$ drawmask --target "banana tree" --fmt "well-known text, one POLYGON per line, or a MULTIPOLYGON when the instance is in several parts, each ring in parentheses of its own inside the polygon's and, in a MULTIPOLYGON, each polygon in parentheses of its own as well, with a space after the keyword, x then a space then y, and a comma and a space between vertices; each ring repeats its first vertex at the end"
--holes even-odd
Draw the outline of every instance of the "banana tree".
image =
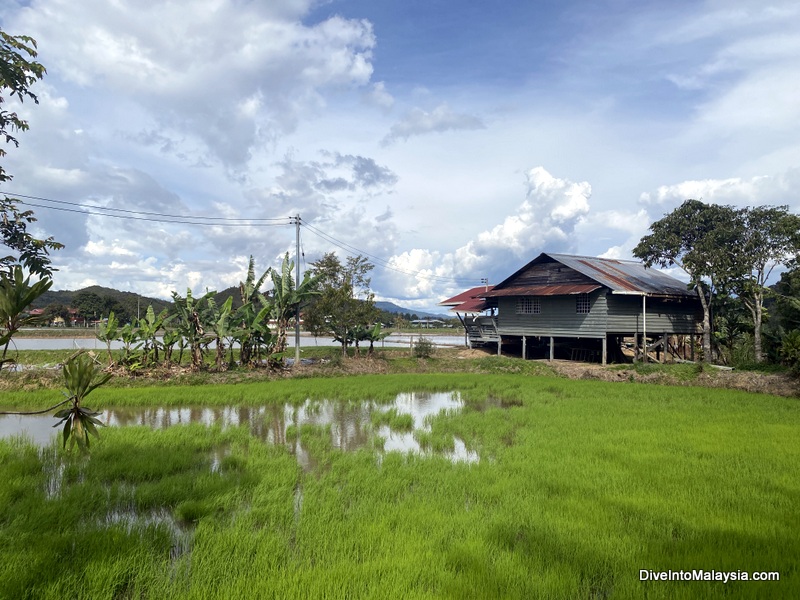
POLYGON ((176 328, 185 339, 190 351, 193 370, 199 370, 203 363, 203 346, 211 340, 205 333, 205 325, 201 316, 208 301, 216 292, 210 292, 199 298, 193 298, 191 289, 187 289, 186 297, 182 297, 176 292, 171 292, 176 312, 176 328))
POLYGON ((152 305, 148 305, 145 317, 138 320, 138 335, 142 343, 143 366, 147 367, 150 361, 151 355, 154 363, 158 363, 158 351, 161 344, 158 339, 157 334, 172 317, 168 317, 166 309, 155 315, 152 305))
POLYGON ((111 343, 118 339, 119 327, 118 321, 113 311, 111 311, 106 322, 100 324, 96 335, 97 339, 106 343, 109 360, 109 366, 113 365, 113 358, 111 350, 111 343))
POLYGON ((273 284, 272 294, 272 318, 277 322, 277 339, 274 351, 277 355, 283 353, 287 346, 287 330, 291 321, 296 317, 297 309, 305 303, 313 296, 320 294, 316 289, 317 277, 307 272, 299 286, 295 288, 295 284, 292 274, 294 267, 294 262, 289 260, 289 254, 286 252, 280 272, 270 268, 270 273, 273 284))
POLYGON ((10 274, 0 276, 0 346, 2 346, 2 356, 0 356, 0 371, 6 362, 12 362, 13 360, 6 357, 12 338, 22 327, 39 323, 42 319, 37 316, 32 316, 26 312, 31 303, 48 290, 52 285, 52 279, 45 278, 31 284, 30 277, 25 277, 21 266, 15 265, 10 274))
POLYGON ((225 363, 225 347, 226 340, 232 336, 231 315, 233 297, 231 295, 219 308, 213 298, 208 298, 207 308, 205 319, 212 333, 216 348, 216 359, 215 361, 217 369, 223 370, 225 363))
POLYGON ((268 321, 271 308, 271 303, 265 299, 260 290, 270 272, 269 268, 257 279, 255 275, 254 257, 250 256, 247 273, 245 281, 239 283, 239 287, 242 304, 235 312, 232 319, 234 332, 233 337, 240 343, 240 360, 242 365, 252 366, 260 354, 261 346, 269 337, 268 321))
POLYGON ((233 318, 234 327, 232 331, 234 339, 240 343, 240 363, 245 366, 254 366, 260 359, 264 345, 269 343, 272 338, 269 328, 268 321, 272 306, 263 295, 259 294, 259 298, 255 302, 251 301, 238 308, 233 318))

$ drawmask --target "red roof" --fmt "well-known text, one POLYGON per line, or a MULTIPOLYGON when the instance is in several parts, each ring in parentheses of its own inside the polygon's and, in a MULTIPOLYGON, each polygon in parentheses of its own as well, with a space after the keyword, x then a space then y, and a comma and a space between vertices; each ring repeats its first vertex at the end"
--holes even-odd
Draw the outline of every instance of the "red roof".
POLYGON ((472 288, 439 303, 440 306, 451 306, 450 311, 455 312, 474 313, 478 313, 482 312, 488 308, 486 301, 481 297, 493 289, 493 286, 487 286, 485 285, 472 288))
POLYGON ((492 290, 494 286, 484 286, 486 285, 472 288, 453 297, 445 300, 439 303, 440 306, 456 306, 479 297, 488 291, 492 290))

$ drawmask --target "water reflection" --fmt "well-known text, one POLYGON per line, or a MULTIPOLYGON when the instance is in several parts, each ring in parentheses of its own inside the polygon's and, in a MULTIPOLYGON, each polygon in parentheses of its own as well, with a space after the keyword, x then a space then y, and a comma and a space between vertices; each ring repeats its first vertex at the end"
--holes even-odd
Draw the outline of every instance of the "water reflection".
MULTIPOLYGON (((98 418, 110 427, 143 426, 158 429, 189 424, 226 427, 247 426, 253 436, 267 443, 287 446, 304 468, 314 468, 314 459, 303 445, 301 435, 287 435, 287 430, 300 431, 301 427, 309 425, 330 431, 330 440, 333 447, 345 451, 369 447, 378 435, 382 439, 383 452, 397 451, 427 454, 429 450, 423 449, 415 438, 415 432, 429 432, 431 419, 444 412, 463 410, 463 402, 458 392, 442 393, 401 393, 391 403, 337 401, 331 400, 306 400, 302 405, 236 406, 219 407, 141 408, 121 408, 104 410, 98 418), (393 409, 400 415, 410 415, 413 420, 413 431, 395 431, 388 425, 373 426, 373 412, 386 412, 393 409)), ((40 446, 47 446, 58 433, 51 427, 56 421, 49 415, 15 416, 0 416, 0 438, 23 434, 40 446)), ((477 462, 478 454, 467 449, 463 441, 455 438, 452 451, 443 453, 454 461, 477 462)), ((212 462, 212 471, 217 466, 224 455, 219 455, 212 462)))

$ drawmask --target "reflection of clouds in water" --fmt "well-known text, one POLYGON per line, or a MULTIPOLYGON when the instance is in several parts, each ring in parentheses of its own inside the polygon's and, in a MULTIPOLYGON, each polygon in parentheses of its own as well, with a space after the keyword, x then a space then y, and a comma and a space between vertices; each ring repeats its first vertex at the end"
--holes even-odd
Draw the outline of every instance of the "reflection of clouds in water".
MULTIPOLYGON (((383 413, 393 409, 399 414, 412 415, 415 430, 430 431, 430 420, 443 412, 458 411, 464 407, 459 392, 440 393, 412 392, 398 395, 392 403, 359 402, 322 400, 307 400, 302 405, 236 406, 163 408, 124 408, 103 410, 98 418, 105 424, 112 427, 141 426, 157 429, 190 424, 226 427, 248 426, 252 435, 267 443, 286 445, 304 468, 309 468, 315 462, 303 446, 301 436, 296 436, 287 441, 286 431, 291 427, 298 429, 305 425, 330 429, 332 447, 347 451, 369 446, 376 434, 384 439, 383 451, 424 453, 412 432, 395 432, 384 424, 376 430, 372 423, 372 412, 377 411, 383 413)), ((17 435, 28 436, 37 446, 47 446, 58 432, 52 426, 58 421, 50 415, 35 415, 25 416, 9 415, 0 417, 0 439, 17 435)), ((455 438, 454 451, 443 453, 452 460, 474 462, 478 460, 477 453, 468 451, 463 441, 455 438)))

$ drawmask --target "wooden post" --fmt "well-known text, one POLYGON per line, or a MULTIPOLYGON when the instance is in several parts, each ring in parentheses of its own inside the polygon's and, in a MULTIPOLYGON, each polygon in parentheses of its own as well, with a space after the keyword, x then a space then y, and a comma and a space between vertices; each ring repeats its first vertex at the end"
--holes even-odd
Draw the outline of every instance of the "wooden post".
POLYGON ((662 343, 663 357, 662 364, 667 362, 668 340, 668 336, 665 332, 662 337, 662 343))
POLYGON ((602 352, 601 363, 604 367, 607 363, 607 335, 603 335, 605 336, 602 339, 602 352))
POLYGON ((552 362, 554 359, 554 337, 550 336, 549 360, 552 362))
POLYGON ((525 360, 526 358, 526 336, 522 335, 522 359, 525 360))
POLYGON ((643 311, 642 326, 642 345, 643 353, 642 357, 643 363, 648 363, 648 358, 647 354, 648 352, 647 347, 646 324, 646 295, 643 294, 642 297, 643 302, 642 307, 643 311))
POLYGON ((502 336, 498 335, 497 355, 497 356, 501 356, 502 340, 502 336))

